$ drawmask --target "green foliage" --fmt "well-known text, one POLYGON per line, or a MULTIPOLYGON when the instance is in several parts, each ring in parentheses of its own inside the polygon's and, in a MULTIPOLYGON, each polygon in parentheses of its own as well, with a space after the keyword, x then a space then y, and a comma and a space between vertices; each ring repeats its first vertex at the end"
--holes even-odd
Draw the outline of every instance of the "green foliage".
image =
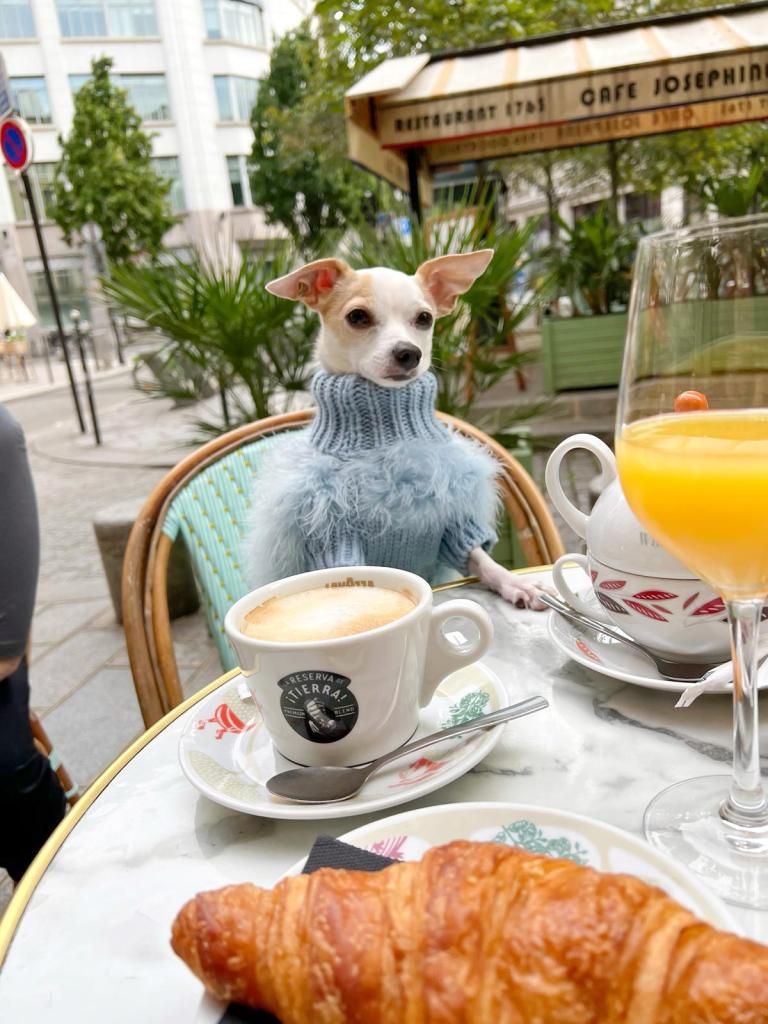
POLYGON ((747 175, 730 177, 719 180, 708 177, 701 182, 701 192, 706 202, 714 206, 723 215, 729 217, 740 217, 768 206, 768 195, 758 193, 765 177, 764 168, 756 164, 747 175))
POLYGON ((67 141, 59 137, 62 153, 56 172, 54 187, 55 198, 51 213, 68 243, 88 224, 96 224, 100 229, 108 259, 116 264, 140 253, 156 254, 160 249, 163 236, 173 223, 167 199, 171 184, 151 168, 151 137, 141 130, 139 114, 128 104, 126 91, 114 86, 110 79, 111 58, 103 57, 92 62, 92 77, 77 93, 72 127, 67 141))
POLYGON ((343 5, 336 0, 317 0, 314 11, 324 43, 329 78, 338 81, 346 88, 386 58, 503 41, 524 36, 626 20, 654 13, 691 9, 690 0, 559 0, 537 0, 536 4, 521 0, 422 0, 417 4, 410 0, 348 0, 343 5))
POLYGON ((764 168, 768 159, 768 124, 754 123, 676 133, 620 143, 620 168, 622 178, 640 191, 659 191, 668 185, 682 185, 687 195, 703 205, 710 203, 726 216, 764 209, 768 203, 768 175, 757 173, 756 168, 764 168))
POLYGON ((557 212, 562 193, 566 189, 570 193, 578 189, 606 187, 607 155, 605 146, 595 145, 576 149, 556 150, 518 156, 497 162, 510 190, 515 191, 533 189, 546 199, 552 236, 556 237, 559 227, 557 212))
POLYGON ((272 52, 269 74, 262 80, 252 116, 254 140, 250 164, 251 190, 254 203, 263 208, 269 222, 282 224, 304 251, 317 250, 319 238, 327 246, 331 237, 359 218, 369 177, 349 163, 346 151, 342 94, 326 81, 317 41, 305 25, 298 30, 283 37, 272 52))
POLYGON ((186 258, 176 256, 164 263, 128 264, 115 268, 110 279, 101 281, 106 294, 127 315, 160 332, 167 339, 153 359, 157 377, 171 382, 160 387, 164 396, 198 398, 206 394, 204 388, 214 383, 223 396, 224 422, 199 424, 204 429, 213 433, 272 414, 289 404, 292 393, 306 389, 317 322, 301 304, 288 303, 266 291, 266 282, 289 271, 293 262, 291 253, 277 250, 219 268, 196 254, 186 258))
MULTIPOLYGON (((538 222, 532 218, 524 228, 516 229, 494 223, 487 203, 471 204, 451 212, 450 219, 435 218, 421 231, 416 230, 404 237, 393 229, 387 229, 379 237, 371 231, 363 231, 357 241, 351 244, 349 255, 354 266, 388 266, 412 275, 425 260, 450 253, 465 252, 481 248, 493 248, 495 255, 486 271, 458 301, 453 313, 436 320, 433 338, 433 365, 438 381, 438 409, 471 420, 474 403, 481 394, 520 368, 528 357, 512 351, 513 333, 539 304, 538 294, 522 291, 522 282, 531 261, 527 251, 538 222)), ((506 421, 495 421, 494 429, 501 430, 520 417, 519 410, 506 421)))
POLYGON ((625 307, 628 303, 633 259, 638 239, 637 226, 619 224, 606 204, 602 204, 596 211, 578 220, 572 228, 560 219, 560 235, 543 254, 544 265, 549 268, 558 294, 566 294, 571 298, 575 315, 585 311, 595 315, 611 313, 618 306, 625 307))

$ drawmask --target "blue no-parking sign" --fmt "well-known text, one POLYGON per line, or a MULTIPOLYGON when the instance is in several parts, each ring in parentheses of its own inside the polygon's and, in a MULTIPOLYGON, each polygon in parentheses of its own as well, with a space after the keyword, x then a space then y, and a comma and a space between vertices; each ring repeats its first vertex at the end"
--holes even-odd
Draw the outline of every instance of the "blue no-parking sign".
POLYGON ((33 154, 32 138, 29 126, 21 118, 11 117, 4 120, 0 126, 0 149, 7 164, 16 171, 24 171, 31 162, 33 154))

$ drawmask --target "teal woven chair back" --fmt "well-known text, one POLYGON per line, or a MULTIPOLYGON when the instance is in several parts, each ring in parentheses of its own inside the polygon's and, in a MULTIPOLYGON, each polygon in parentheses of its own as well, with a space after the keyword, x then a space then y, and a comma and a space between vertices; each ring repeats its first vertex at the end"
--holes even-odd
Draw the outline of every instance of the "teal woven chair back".
MULTIPOLYGON (((224 617, 230 606, 250 589, 243 578, 239 559, 241 544, 252 500, 258 500, 259 487, 269 487, 269 479, 260 472, 264 457, 296 432, 292 430, 257 439, 239 448, 198 472, 171 501, 163 525, 163 531, 173 542, 180 536, 186 545, 204 606, 210 632, 217 645, 222 667, 226 671, 236 667, 235 657, 223 628, 224 617)), ((433 585, 457 578, 458 574, 446 565, 440 566, 433 585)))
POLYGON ((268 437, 258 438, 225 456, 196 474, 175 497, 169 506, 162 530, 173 542, 181 535, 186 545, 204 605, 210 631, 217 645, 222 666, 226 670, 236 667, 234 654, 224 632, 223 621, 228 608, 247 592, 248 588, 242 576, 239 558, 241 542, 254 493, 254 480, 258 474, 265 455, 296 432, 287 431, 268 437))

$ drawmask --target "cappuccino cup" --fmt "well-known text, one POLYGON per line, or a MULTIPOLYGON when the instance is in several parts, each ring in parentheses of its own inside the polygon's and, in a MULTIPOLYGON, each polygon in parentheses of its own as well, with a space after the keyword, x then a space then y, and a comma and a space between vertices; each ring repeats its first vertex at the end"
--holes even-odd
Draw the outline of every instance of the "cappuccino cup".
POLYGON ((384 567, 344 567, 296 575, 254 590, 231 607, 225 618, 224 629, 234 649, 241 670, 276 750, 288 759, 302 765, 350 766, 366 763, 403 745, 417 729, 420 709, 429 703, 440 682, 454 671, 481 658, 494 637, 491 619, 479 605, 466 599, 452 600, 434 608, 430 584, 412 573, 384 567), (450 619, 470 623, 472 639, 455 642, 456 629, 445 630, 450 619))

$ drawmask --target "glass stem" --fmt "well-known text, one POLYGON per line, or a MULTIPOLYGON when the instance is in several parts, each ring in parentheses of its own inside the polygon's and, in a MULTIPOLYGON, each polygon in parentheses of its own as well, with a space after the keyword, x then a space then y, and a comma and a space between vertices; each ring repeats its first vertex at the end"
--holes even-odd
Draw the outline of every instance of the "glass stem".
POLYGON ((734 723, 733 742, 734 750, 733 773, 729 795, 721 807, 721 815, 731 823, 745 827, 763 827, 768 825, 768 802, 761 778, 758 709, 758 647, 762 600, 726 601, 730 628, 734 678, 733 693, 734 723))

